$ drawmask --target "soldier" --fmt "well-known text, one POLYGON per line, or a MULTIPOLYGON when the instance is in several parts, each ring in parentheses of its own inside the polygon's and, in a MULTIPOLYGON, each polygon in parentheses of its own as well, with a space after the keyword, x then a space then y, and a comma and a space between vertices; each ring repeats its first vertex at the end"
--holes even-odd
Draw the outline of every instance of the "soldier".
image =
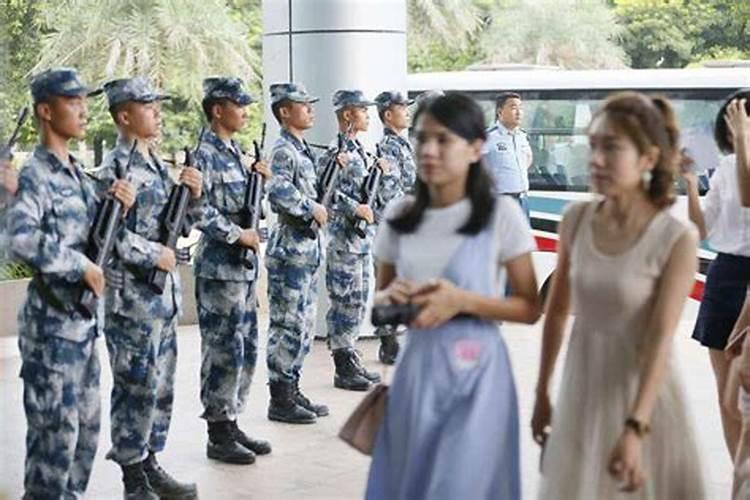
MULTIPOLYGON (((244 410, 256 364, 258 340, 255 281, 256 275, 241 261, 244 248, 259 253, 260 241, 255 229, 241 227, 241 215, 249 174, 242 150, 231 137, 245 126, 247 118, 245 107, 254 101, 244 89, 239 78, 217 77, 204 80, 203 110, 210 126, 195 157, 203 173, 203 190, 208 203, 218 210, 215 219, 197 225, 203 232, 194 261, 195 289, 200 330, 202 355, 200 396, 204 409, 202 418, 206 419, 208 427, 207 457, 227 463, 248 464, 254 463, 256 454, 264 455, 272 450, 268 442, 249 438, 237 425, 237 418, 244 410)), ((262 159, 256 158, 252 167, 268 179, 271 173, 262 159)))
MULTIPOLYGON (((35 118, 40 135, 40 142, 26 162, 20 176, 15 202, 7 212, 11 251, 35 270, 35 274, 28 288, 25 302, 19 312, 19 346, 22 360, 21 375, 24 386, 24 406, 27 422, 24 498, 80 498, 86 489, 97 447, 100 424, 99 380, 100 367, 95 344, 100 318, 85 319, 72 309, 84 287, 89 287, 98 297, 103 293, 105 282, 103 271, 85 255, 89 230, 96 213, 97 198, 95 183, 84 174, 82 164, 68 152, 69 140, 83 138, 87 116, 86 96, 90 92, 74 69, 60 68, 48 70, 34 77, 31 84, 35 118)), ((125 181, 116 181, 109 189, 126 210, 134 204, 135 189, 125 181)))
MULTIPOLYGON (((110 81, 104 85, 111 114, 119 134, 115 148, 107 154, 96 176, 101 182, 108 183, 115 175, 115 161, 127 165, 133 141, 138 141, 128 173, 137 190, 136 204, 126 221, 126 237, 122 244, 117 245, 118 263, 122 287, 108 289, 106 305, 105 335, 113 377, 110 414, 112 447, 107 456, 122 467, 125 499, 197 498, 196 484, 180 484, 157 464, 155 454, 164 449, 171 417, 177 344, 175 333, 177 318, 181 311, 181 289, 174 251, 159 243, 162 229, 162 216, 174 183, 169 177, 166 167, 149 148, 148 143, 159 135, 160 127, 160 101, 170 98, 156 91, 147 79, 138 77, 110 81), (146 282, 153 269, 169 272, 162 295, 155 294, 146 282)), ((201 197, 202 175, 196 168, 183 168, 179 180, 189 188, 192 196, 189 215, 192 223, 200 215, 197 200, 201 197)))
MULTIPOLYGON (((356 139, 357 133, 368 130, 369 120, 367 107, 376 104, 366 99, 360 90, 339 90, 334 93, 332 100, 345 150, 338 152, 345 167, 338 179, 329 230, 326 264, 326 285, 330 301, 330 306, 327 314, 328 346, 332 353, 335 365, 334 386, 341 389, 367 391, 373 382, 379 382, 381 376, 365 369, 354 347, 364 316, 369 288, 371 268, 371 247, 375 229, 375 214, 371 207, 361 202, 362 188, 369 172, 367 158, 363 145, 356 139), (354 223, 363 218, 368 224, 366 237, 362 238, 354 231, 354 223)), ((321 158, 320 165, 325 165, 335 150, 332 146, 321 158)), ((387 175, 389 162, 379 158, 376 168, 381 168, 387 175)), ((379 196, 385 200, 392 196, 381 188, 379 196)))
POLYGON ((327 416, 329 411, 325 405, 312 403, 299 389, 303 361, 310 349, 316 312, 317 294, 317 273, 322 261, 324 251, 320 232, 307 232, 313 223, 322 228, 327 223, 327 209, 317 202, 315 158, 302 134, 314 124, 312 104, 319 100, 309 95, 300 83, 279 83, 270 86, 271 108, 274 116, 281 126, 280 136, 274 145, 271 155, 272 178, 268 186, 268 197, 272 210, 278 214, 278 219, 271 233, 267 247, 265 263, 268 273, 268 290, 270 317, 267 361, 271 399, 267 415, 270 420, 299 424, 314 423, 318 417, 327 416))
MULTIPOLYGON (((382 155, 394 167, 380 180, 384 187, 381 192, 391 196, 391 198, 381 200, 381 206, 412 191, 416 178, 416 165, 411 144, 402 134, 409 127, 409 113, 408 106, 414 102, 396 91, 383 91, 375 98, 379 117, 384 126, 383 137, 379 144, 382 155)), ((392 327, 377 327, 374 334, 379 337, 381 342, 378 355, 381 362, 390 365, 394 364, 399 351, 399 344, 396 338, 396 330, 392 327)), ((382 213, 376 213, 376 220, 382 221, 382 213)))
POLYGON ((7 220, 6 213, 9 206, 18 189, 18 172, 13 166, 11 160, 6 160, 0 159, 0 259, 5 259, 7 256, 8 245, 7 236, 7 220))

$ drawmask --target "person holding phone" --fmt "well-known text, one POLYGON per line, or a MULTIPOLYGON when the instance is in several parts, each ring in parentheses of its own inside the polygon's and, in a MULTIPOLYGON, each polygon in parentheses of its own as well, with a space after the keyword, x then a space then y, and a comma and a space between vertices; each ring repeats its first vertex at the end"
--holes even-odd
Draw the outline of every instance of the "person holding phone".
POLYGON ((415 193, 390 204, 374 244, 378 270, 376 304, 414 303, 420 310, 410 325, 389 392, 387 407, 376 440, 366 493, 366 499, 520 499, 520 482, 517 396, 507 350, 498 330, 497 321, 535 322, 539 315, 537 288, 531 258, 535 245, 522 210, 510 196, 493 196, 489 174, 480 161, 486 130, 480 105, 462 94, 449 94, 422 102, 415 114, 417 167, 415 193), (515 295, 503 298, 505 274, 510 281, 515 295))
POLYGON ((698 192, 698 178, 689 168, 683 168, 681 173, 687 184, 689 217, 699 229, 701 239, 706 240, 718 254, 708 269, 703 296, 692 337, 707 348, 715 377, 725 440, 731 457, 735 456, 741 426, 741 422, 732 415, 724 398, 729 368, 729 363, 723 352, 742 308, 746 289, 750 282, 750 209, 743 206, 743 190, 737 179, 748 167, 738 169, 738 164, 743 158, 747 159, 742 123, 736 112, 730 120, 730 112, 737 110, 737 103, 750 97, 750 89, 734 93, 723 105, 716 116, 714 131, 715 140, 719 148, 725 155, 710 180, 710 188, 702 204, 698 192))

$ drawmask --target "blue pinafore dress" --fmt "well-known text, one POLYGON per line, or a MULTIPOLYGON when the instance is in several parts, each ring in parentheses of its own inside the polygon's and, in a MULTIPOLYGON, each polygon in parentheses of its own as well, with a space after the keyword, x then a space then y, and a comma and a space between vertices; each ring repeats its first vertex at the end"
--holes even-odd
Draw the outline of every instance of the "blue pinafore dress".
MULTIPOLYGON (((410 329, 389 390, 386 412, 377 436, 366 491, 366 499, 411 500, 445 500, 519 499, 521 495, 519 463, 519 428, 516 390, 506 347, 495 322, 472 318, 457 318, 433 329, 410 329)), ((494 224, 489 224, 485 229, 463 240, 441 275, 459 287, 489 296, 500 296, 497 284, 497 244, 493 229, 494 224)), ((413 277, 408 260, 399 255, 395 263, 400 277, 413 277)))

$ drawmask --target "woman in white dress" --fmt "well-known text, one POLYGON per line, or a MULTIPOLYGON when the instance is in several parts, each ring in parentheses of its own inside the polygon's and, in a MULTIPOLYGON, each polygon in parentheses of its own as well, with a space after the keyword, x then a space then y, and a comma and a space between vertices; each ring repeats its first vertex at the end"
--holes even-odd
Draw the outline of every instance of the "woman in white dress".
POLYGON ((671 361, 673 335, 696 271, 696 229, 688 222, 682 222, 669 213, 676 167, 678 132, 669 102, 633 92, 611 96, 594 116, 589 128, 591 183, 601 198, 569 207, 561 223, 557 267, 550 292, 543 332, 542 356, 532 423, 533 437, 539 444, 546 444, 540 499, 699 499, 704 497, 702 475, 692 431, 687 418, 683 393, 671 361), (563 337, 571 303, 576 314, 554 414, 549 399, 550 382, 563 337))

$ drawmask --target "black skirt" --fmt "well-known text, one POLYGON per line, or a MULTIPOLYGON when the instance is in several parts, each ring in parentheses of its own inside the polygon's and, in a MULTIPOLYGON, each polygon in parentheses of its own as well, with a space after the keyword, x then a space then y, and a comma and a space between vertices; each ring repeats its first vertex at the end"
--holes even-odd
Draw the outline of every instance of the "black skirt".
POLYGON ((723 350, 731 333, 742 308, 750 281, 750 257, 719 253, 709 267, 705 284, 703 297, 694 329, 692 337, 705 346, 714 349, 723 350))

